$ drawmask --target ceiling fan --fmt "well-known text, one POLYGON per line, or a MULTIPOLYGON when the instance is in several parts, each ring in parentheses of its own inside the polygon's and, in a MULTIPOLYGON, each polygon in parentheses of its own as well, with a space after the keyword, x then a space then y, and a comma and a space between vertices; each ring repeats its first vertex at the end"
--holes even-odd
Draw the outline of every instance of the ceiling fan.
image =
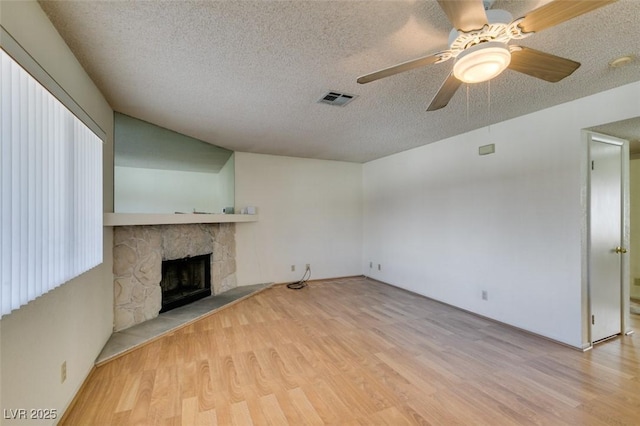
POLYGON ((570 75, 579 67, 581 63, 523 46, 509 45, 510 40, 518 40, 609 4, 618 0, 554 0, 530 12, 522 18, 513 20, 511 14, 503 10, 486 10, 482 0, 438 0, 439 4, 454 27, 449 36, 449 49, 409 61, 359 77, 356 82, 363 84, 420 67, 444 62, 450 59, 454 60, 453 70, 444 82, 426 111, 434 111, 445 107, 462 83, 478 83, 494 78, 507 68, 550 82, 557 82, 570 75))

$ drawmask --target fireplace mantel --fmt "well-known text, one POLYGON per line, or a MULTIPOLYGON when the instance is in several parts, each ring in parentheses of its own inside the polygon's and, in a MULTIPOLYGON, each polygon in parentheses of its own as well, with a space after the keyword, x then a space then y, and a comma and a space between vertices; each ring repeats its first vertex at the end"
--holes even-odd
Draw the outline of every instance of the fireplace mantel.
POLYGON ((231 223, 254 222, 258 222, 258 215, 240 214, 153 214, 131 213, 104 213, 104 217, 103 222, 104 226, 121 226, 144 225, 158 225, 181 224, 214 223, 231 223))

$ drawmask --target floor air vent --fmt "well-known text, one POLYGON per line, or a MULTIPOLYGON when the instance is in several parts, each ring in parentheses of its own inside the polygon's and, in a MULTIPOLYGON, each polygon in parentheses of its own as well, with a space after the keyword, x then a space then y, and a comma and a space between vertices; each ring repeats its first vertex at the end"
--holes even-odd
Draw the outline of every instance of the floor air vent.
POLYGON ((337 106, 344 106, 353 100, 357 96, 348 94, 335 92, 329 92, 321 98, 318 102, 337 106))

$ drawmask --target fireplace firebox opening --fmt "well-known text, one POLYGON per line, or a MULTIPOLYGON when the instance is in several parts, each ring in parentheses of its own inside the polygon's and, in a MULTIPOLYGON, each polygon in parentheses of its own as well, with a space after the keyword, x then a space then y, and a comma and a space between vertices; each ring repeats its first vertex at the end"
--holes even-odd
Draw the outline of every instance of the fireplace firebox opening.
POLYGON ((160 313, 188 304, 200 299, 211 295, 211 275, 210 270, 211 258, 211 254, 207 254, 185 258, 172 260, 166 260, 162 262, 162 276, 160 284, 162 292, 162 306, 160 313))

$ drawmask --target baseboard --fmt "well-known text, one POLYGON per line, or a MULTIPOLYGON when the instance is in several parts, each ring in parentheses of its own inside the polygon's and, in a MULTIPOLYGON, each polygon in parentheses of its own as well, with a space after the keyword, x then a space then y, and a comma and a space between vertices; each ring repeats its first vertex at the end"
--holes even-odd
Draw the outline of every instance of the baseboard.
MULTIPOLYGON (((326 281, 355 278, 367 277, 363 275, 353 275, 349 276, 344 276, 328 278, 309 279, 307 282, 310 283, 326 281)), ((297 281, 291 281, 289 282, 282 282, 273 284, 272 287, 280 286, 284 286, 292 283, 299 282, 297 281)))
POLYGON ((591 344, 584 344, 582 347, 582 352, 586 352, 593 349, 593 345, 591 344))

